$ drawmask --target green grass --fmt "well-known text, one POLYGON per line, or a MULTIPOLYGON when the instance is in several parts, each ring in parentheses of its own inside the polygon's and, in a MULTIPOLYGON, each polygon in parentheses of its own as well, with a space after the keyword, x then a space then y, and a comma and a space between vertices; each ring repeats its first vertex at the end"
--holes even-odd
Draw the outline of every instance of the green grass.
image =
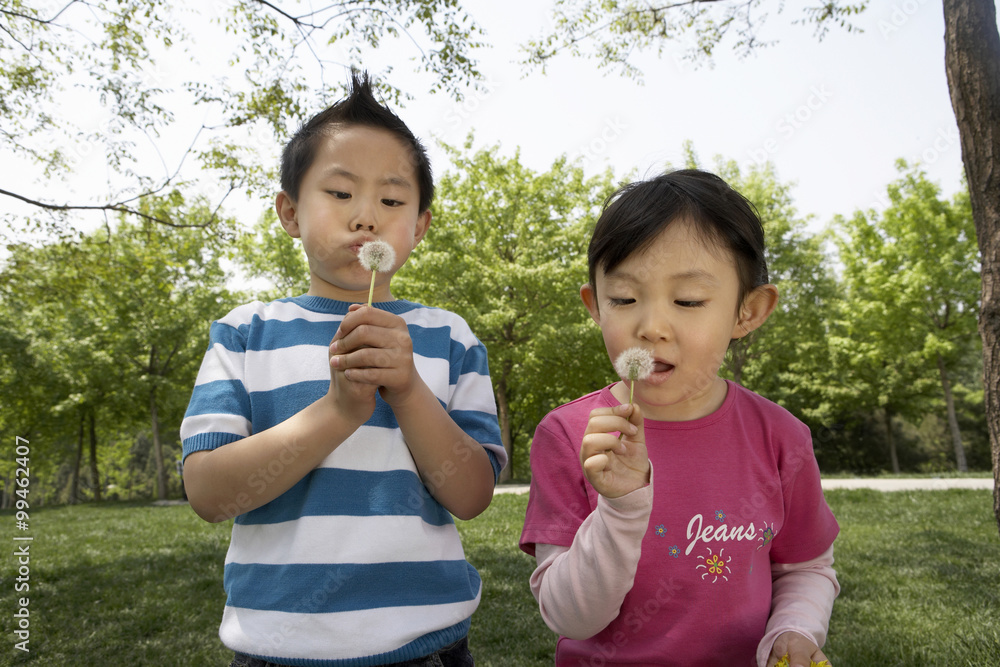
POLYGON ((831 621, 828 654, 835 665, 878 665, 882 667, 922 665, 1000 665, 1000 544, 989 491, 947 490, 943 491, 878 493, 867 489, 826 493, 843 531, 835 547, 836 566, 842 587, 831 621))
MULTIPOLYGON (((0 592, 0 612, 7 644, 0 653, 0 664, 188 665, 225 666, 231 654, 218 642, 217 629, 225 599, 222 589, 222 570, 230 525, 211 525, 199 520, 187 506, 109 505, 32 509, 30 592, 31 654, 13 650, 11 615, 17 608, 12 585, 16 559, 7 555, 0 592)), ((880 493, 866 490, 839 490, 826 493, 843 530, 836 546, 837 567, 843 590, 834 610, 827 652, 836 667, 1000 665, 1000 546, 989 492, 966 490, 880 493)), ((499 495, 484 516, 459 524, 469 560, 479 569, 485 583, 482 604, 473 619, 470 641, 479 666, 551 665, 556 637, 543 625, 527 583, 534 561, 516 548, 527 496, 499 495)), ((1 513, 10 532, 14 532, 10 511, 1 513)))

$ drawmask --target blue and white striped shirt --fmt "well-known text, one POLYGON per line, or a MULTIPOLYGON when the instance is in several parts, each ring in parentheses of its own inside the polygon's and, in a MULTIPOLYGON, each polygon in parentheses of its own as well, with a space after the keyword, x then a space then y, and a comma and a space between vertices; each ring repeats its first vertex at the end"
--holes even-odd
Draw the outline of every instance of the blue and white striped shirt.
MULTIPOLYGON (((378 665, 424 656, 464 636, 480 599, 481 583, 477 571, 467 562, 452 517, 425 489, 390 407, 378 398, 374 415, 284 495, 235 519, 223 582, 228 596, 219 635, 232 650, 290 665, 378 665)), ((323 298, 306 296, 241 306, 211 325, 210 342, 182 425, 183 455, 224 446, 239 446, 240 439, 280 423, 325 395, 329 387, 328 345, 351 304, 323 298)), ((410 332, 416 369, 457 424, 485 448, 497 475, 505 462, 485 350, 460 316, 403 300, 374 304, 403 318, 410 332)), ((288 450, 248 478, 248 488, 261 490, 295 452, 288 450)))

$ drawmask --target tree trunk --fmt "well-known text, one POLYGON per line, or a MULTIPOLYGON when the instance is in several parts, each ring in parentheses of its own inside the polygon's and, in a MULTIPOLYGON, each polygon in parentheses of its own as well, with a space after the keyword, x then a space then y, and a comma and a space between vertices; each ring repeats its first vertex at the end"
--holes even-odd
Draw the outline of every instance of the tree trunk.
POLYGON ((512 477, 513 461, 513 450, 511 438, 510 416, 506 385, 506 371, 502 371, 502 374, 497 386, 497 398, 499 425, 500 426, 502 443, 508 455, 508 461, 506 466, 502 469, 498 478, 498 482, 506 482, 512 477))
POLYGON ((71 479, 69 503, 72 505, 77 503, 79 499, 79 488, 80 470, 83 458, 85 425, 85 416, 81 411, 77 453, 71 479))
POLYGON ((154 384, 150 391, 151 424, 154 456, 156 466, 157 486, 157 495, 158 499, 163 500, 167 499, 167 477, 163 459, 162 449, 159 431, 159 424, 156 397, 156 388, 154 384))
POLYGON ((968 468, 960 431, 958 424, 950 381, 943 358, 939 352, 937 356, 937 362, 946 404, 947 417, 956 459, 956 469, 960 472, 967 472, 968 468))
POLYGON ((89 418, 90 450, 90 469, 93 486, 94 500, 99 503, 102 499, 101 492, 101 487, 99 477, 97 458, 97 443, 95 417, 93 410, 90 411, 89 418))
POLYGON ((884 420, 886 431, 887 443, 889 448, 890 458, 893 473, 900 474, 900 469, 892 425, 892 413, 890 407, 884 408, 884 420))
POLYGON ((982 263, 982 285, 979 327, 983 344, 985 407, 991 445, 994 480, 994 512, 1000 530, 1000 35, 997 30, 996 8, 993 0, 944 0, 945 38, 945 62, 949 91, 959 131, 963 161, 969 188, 972 211, 982 263))

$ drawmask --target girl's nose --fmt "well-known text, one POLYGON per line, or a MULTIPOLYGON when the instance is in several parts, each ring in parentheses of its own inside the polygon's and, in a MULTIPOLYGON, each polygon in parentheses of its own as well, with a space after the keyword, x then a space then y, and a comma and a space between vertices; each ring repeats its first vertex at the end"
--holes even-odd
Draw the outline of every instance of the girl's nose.
POLYGON ((669 321, 665 313, 655 311, 651 311, 644 314, 639 323, 639 327, 637 334, 640 339, 651 342, 655 342, 669 339, 672 333, 669 321))

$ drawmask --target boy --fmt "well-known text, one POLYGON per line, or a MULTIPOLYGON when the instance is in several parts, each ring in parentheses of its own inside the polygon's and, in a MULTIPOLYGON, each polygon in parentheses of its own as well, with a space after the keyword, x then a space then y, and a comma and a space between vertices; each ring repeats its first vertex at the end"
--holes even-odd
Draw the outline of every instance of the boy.
POLYGON ((480 595, 480 576, 466 561, 451 514, 470 520, 488 507, 497 475, 505 462, 484 348, 461 318, 449 312, 393 299, 389 282, 430 227, 433 181, 425 150, 403 122, 374 99, 367 77, 353 76, 351 95, 304 124, 284 149, 276 208, 283 229, 303 243, 311 271, 307 295, 239 307, 211 326, 211 340, 182 427, 186 491, 197 515, 214 522, 236 517, 223 580, 228 597, 220 630, 222 641, 236 653, 232 665, 472 665, 465 638, 480 595), (373 240, 388 242, 397 258, 390 270, 376 275, 374 307, 365 306, 372 274, 358 264, 359 246, 373 240))

